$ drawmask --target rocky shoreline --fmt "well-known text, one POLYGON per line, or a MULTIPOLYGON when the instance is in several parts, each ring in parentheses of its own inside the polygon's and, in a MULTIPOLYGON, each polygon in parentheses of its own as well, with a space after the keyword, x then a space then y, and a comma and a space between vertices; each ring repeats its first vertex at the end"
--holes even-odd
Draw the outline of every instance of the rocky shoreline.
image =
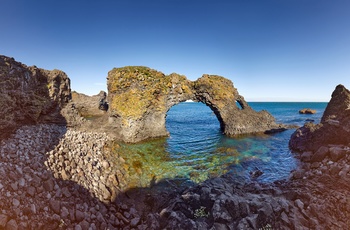
POLYGON ((136 209, 129 205, 115 202, 106 202, 106 198, 111 199, 110 189, 100 185, 108 184, 105 171, 106 165, 105 161, 100 161, 102 155, 101 149, 109 139, 106 135, 94 133, 86 133, 70 130, 63 126, 53 125, 36 125, 34 126, 24 126, 19 129, 9 138, 1 142, 0 153, 0 211, 0 229, 118 229, 122 228, 127 229, 143 224, 141 218, 136 209), (78 173, 84 171, 84 180, 80 178, 76 179, 75 175, 68 171, 68 166, 62 164, 67 163, 67 158, 62 158, 62 152, 79 162, 83 162, 75 168, 78 173), (72 156, 81 146, 93 150, 91 160, 87 162, 86 157, 79 154, 72 156), (96 175, 97 169, 102 169, 103 175, 96 187, 96 178, 88 175, 96 175), (94 170, 87 165, 94 161, 96 162, 94 170), (75 146, 74 150, 66 152, 66 148, 75 146), (94 147, 90 146, 92 139, 94 147), (64 166, 64 172, 61 167, 64 166))
POLYGON ((89 133, 73 130, 57 125, 37 125, 35 126, 24 126, 8 139, 1 141, 0 184, 0 228, 11 229, 180 229, 345 229, 349 226, 350 202, 350 148, 342 145, 334 145, 322 146, 317 152, 304 152, 296 156, 301 160, 300 168, 291 173, 290 179, 286 181, 277 181, 271 184, 260 184, 254 181, 245 185, 225 176, 208 180, 200 184, 179 190, 151 193, 147 189, 136 191, 136 198, 118 191, 119 179, 114 172, 112 163, 107 158, 109 149, 107 144, 111 139, 103 133, 89 133))
POLYGON ((254 182, 246 184, 240 184, 225 176, 208 180, 197 186, 190 188, 179 194, 168 202, 168 206, 162 209, 153 217, 159 219, 159 229, 281 229, 347 229, 350 223, 349 219, 350 215, 350 176, 350 149, 346 146, 335 145, 322 147, 315 156, 323 156, 311 158, 313 152, 305 152, 298 156, 302 161, 300 167, 296 171, 292 172, 289 180, 279 181, 269 184, 261 184, 254 182))
MULTIPOLYGON (((243 183, 225 175, 197 184, 166 180, 151 184, 151 188, 128 188, 128 166, 123 158, 115 154, 111 141, 118 136, 118 125, 124 125, 125 137, 134 138, 140 126, 135 126, 132 118, 128 119, 130 108, 109 95, 112 112, 120 111, 119 104, 124 108, 126 115, 110 114, 106 111, 95 113, 100 117, 90 121, 82 117, 83 112, 89 113, 90 98, 76 94, 76 98, 84 98, 84 104, 71 101, 70 81, 64 72, 57 70, 49 71, 34 67, 28 67, 8 57, 0 56, 0 74, 2 78, 0 92, 3 118, 0 122, 0 229, 16 230, 23 229, 171 229, 347 229, 350 224, 350 122, 349 117, 350 92, 342 85, 337 86, 323 116, 320 124, 307 123, 293 134, 289 143, 290 148, 297 152, 296 157, 300 159, 300 166, 293 172, 288 180, 265 184, 255 182, 243 183), (112 122, 123 117, 124 123, 112 122)), ((274 132, 284 128, 275 125, 273 117, 266 112, 256 116, 249 115, 252 111, 230 82, 219 76, 204 76, 188 87, 185 77, 174 74, 168 76, 171 81, 159 85, 159 90, 154 91, 151 85, 164 75, 146 68, 131 67, 129 79, 124 77, 125 88, 133 87, 130 92, 118 91, 120 81, 110 81, 109 88, 117 94, 126 93, 127 100, 140 83, 150 87, 149 95, 161 104, 159 115, 162 119, 168 107, 188 98, 204 102, 216 112, 219 120, 224 118, 238 120, 238 113, 245 121, 241 124, 249 124, 244 130, 254 129, 260 125, 266 130, 265 124, 274 132), (229 113, 219 113, 218 109, 236 100, 242 108, 235 108, 229 113), (218 95, 228 85, 230 94, 218 95), (223 84, 217 86, 215 79, 223 84)), ((139 116, 140 108, 146 110, 135 98, 135 113, 139 116)), ((146 119, 141 123, 152 130, 155 126, 146 119)), ((137 140, 155 136, 145 132, 137 140)))

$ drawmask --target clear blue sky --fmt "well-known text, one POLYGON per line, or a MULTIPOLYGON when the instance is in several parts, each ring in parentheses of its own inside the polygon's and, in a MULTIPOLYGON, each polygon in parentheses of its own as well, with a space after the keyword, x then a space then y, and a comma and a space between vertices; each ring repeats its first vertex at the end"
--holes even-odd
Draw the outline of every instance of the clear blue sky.
POLYGON ((350 89, 350 1, 346 0, 234 0, 230 1, 184 0, 125 0, 121 1, 87 0, 0 0, 0 54, 13 57, 22 63, 48 69, 61 69, 67 73, 72 83, 72 89, 90 95, 96 94, 101 90, 106 90, 106 78, 108 71, 115 67, 130 65, 139 65, 148 66, 168 74, 175 72, 185 75, 193 81, 205 73, 221 75, 232 80, 239 92, 249 101, 328 101, 336 85, 340 83, 350 89))

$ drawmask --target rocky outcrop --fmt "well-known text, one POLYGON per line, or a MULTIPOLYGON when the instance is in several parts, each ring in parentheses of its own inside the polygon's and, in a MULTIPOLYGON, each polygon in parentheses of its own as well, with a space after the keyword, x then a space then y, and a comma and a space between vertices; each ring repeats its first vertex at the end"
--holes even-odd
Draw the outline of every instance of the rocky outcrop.
POLYGON ((290 148, 295 151, 305 152, 306 151, 316 151, 322 146, 331 144, 342 145, 346 145, 350 144, 350 91, 346 89, 343 85, 338 85, 332 94, 332 97, 326 108, 321 120, 320 124, 307 123, 302 127, 296 130, 291 137, 289 144, 290 148))
POLYGON ((219 120, 223 133, 230 135, 237 135, 251 133, 264 132, 268 130, 282 128, 276 124, 272 115, 265 111, 257 112, 252 109, 234 87, 231 81, 220 76, 212 75, 205 75, 193 82, 188 80, 185 76, 173 73, 174 74, 166 75, 158 71, 145 67, 140 67, 134 66, 132 67, 115 68, 108 73, 108 101, 110 102, 109 119, 109 124, 117 135, 121 139, 127 142, 136 142, 144 139, 168 135, 165 125, 166 112, 173 106, 183 101, 190 100, 202 102, 211 108, 219 120), (240 108, 236 105, 236 101, 240 104, 240 108))
POLYGON ((105 102, 106 98, 106 92, 102 91, 98 94, 96 95, 90 96, 74 91, 72 93, 72 100, 74 104, 80 115, 81 116, 88 119, 91 119, 102 116, 105 114, 108 109, 109 108, 105 108, 105 106, 107 102, 105 102), (102 102, 102 105, 100 105, 100 102, 102 102))
POLYGON ((299 114, 315 114, 317 111, 313 109, 308 108, 304 108, 306 109, 299 110, 299 114))
POLYGON ((51 71, 38 68, 34 66, 29 67, 21 63, 17 62, 12 58, 0 55, 0 115, 2 119, 0 121, 0 138, 7 136, 15 129, 23 125, 42 123, 56 123, 63 124, 66 122, 64 118, 60 113, 61 108, 69 101, 71 96, 70 87, 70 81, 66 74, 59 70, 53 70, 51 71))

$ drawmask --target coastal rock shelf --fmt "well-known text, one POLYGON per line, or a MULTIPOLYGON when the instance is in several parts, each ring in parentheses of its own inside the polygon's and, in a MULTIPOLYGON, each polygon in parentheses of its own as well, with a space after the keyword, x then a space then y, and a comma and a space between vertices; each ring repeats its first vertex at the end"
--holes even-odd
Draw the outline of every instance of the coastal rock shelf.
POLYGON ((146 67, 134 66, 129 67, 115 68, 108 73, 108 100, 110 103, 109 120, 109 124, 120 139, 127 142, 137 142, 149 138, 159 137, 168 135, 165 125, 166 113, 173 106, 183 101, 190 100, 202 102, 211 108, 220 123, 222 132, 227 135, 235 135, 264 132, 272 130, 283 130, 282 126, 275 123, 274 117, 266 111, 257 112, 252 109, 234 87, 231 81, 223 77, 215 75, 204 75, 196 81, 189 81, 185 76, 174 73, 169 75, 166 75, 160 72, 146 67))

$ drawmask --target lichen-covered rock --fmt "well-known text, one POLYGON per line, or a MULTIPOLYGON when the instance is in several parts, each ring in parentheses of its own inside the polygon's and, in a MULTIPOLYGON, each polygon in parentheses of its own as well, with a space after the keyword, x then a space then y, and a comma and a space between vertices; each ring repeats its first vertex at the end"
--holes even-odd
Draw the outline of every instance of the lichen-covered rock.
POLYGON ((136 142, 148 138, 164 136, 168 135, 165 126, 165 116, 167 111, 174 105, 182 101, 193 98, 193 94, 191 88, 191 82, 183 76, 176 74, 165 75, 162 73, 146 67, 125 67, 123 68, 116 68, 110 71, 108 75, 108 100, 110 103, 110 116, 111 123, 115 125, 115 131, 119 133, 121 139, 128 142, 136 142))
POLYGON ((332 97, 326 108, 321 120, 320 124, 307 123, 302 127, 296 130, 291 137, 289 144, 290 148, 296 151, 314 151, 318 150, 321 146, 325 146, 329 144, 339 144, 346 145, 350 144, 350 91, 346 89, 343 85, 338 85, 332 94, 332 97))
POLYGON ((0 118, 0 138, 4 137, 20 126, 29 124, 44 123, 65 123, 65 119, 60 114, 60 109, 69 101, 71 96, 70 91, 70 80, 65 73, 59 70, 54 70, 50 71, 38 68, 34 66, 29 67, 21 63, 17 62, 12 58, 0 55, 0 118))
POLYGON ((226 134, 231 135, 236 135, 249 133, 264 132, 268 130, 281 128, 275 122, 273 117, 267 111, 256 112, 246 103, 243 97, 238 94, 231 81, 223 77, 214 75, 204 75, 196 81, 189 81, 185 76, 174 73, 167 75, 147 67, 133 66, 127 67, 115 68, 108 73, 108 100, 110 103, 110 111, 109 125, 113 127, 114 131, 118 137, 127 142, 136 142, 144 139, 164 136, 168 135, 165 125, 166 112, 173 106, 181 102, 188 100, 192 100, 202 102, 209 106, 216 115, 220 123, 222 131, 226 134), (236 105, 236 101, 240 104, 241 108, 236 105))

